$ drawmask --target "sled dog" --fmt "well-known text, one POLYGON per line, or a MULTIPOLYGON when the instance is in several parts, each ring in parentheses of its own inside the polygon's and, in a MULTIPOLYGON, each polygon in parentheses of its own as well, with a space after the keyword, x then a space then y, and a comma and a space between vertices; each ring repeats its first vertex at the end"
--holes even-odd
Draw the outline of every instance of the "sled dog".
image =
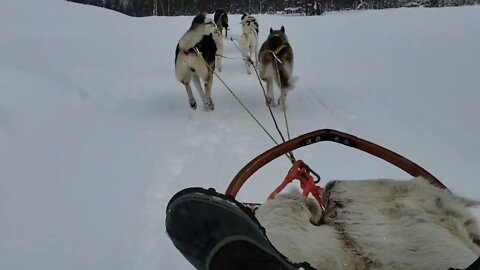
POLYGON ((214 104, 211 97, 213 78, 213 71, 215 68, 215 59, 217 50, 217 46, 213 37, 216 26, 212 19, 206 17, 204 13, 195 16, 189 29, 180 39, 177 45, 175 53, 175 71, 178 81, 184 85, 186 89, 190 106, 194 110, 198 107, 189 82, 193 81, 198 92, 202 99, 205 110, 210 111, 214 110, 214 104), (200 78, 203 82, 204 86, 202 89, 200 78))
POLYGON ((280 89, 281 93, 277 103, 285 105, 287 91, 293 88, 293 82, 292 77, 294 57, 292 48, 289 43, 284 26, 282 26, 280 30, 274 30, 270 27, 270 32, 266 40, 262 45, 259 52, 259 67, 261 79, 267 83, 267 104, 270 106, 275 106, 277 105, 274 100, 273 87, 273 81, 275 81, 280 89))
POLYGON ((221 34, 223 33, 223 29, 225 29, 225 38, 227 38, 227 30, 229 26, 228 23, 228 16, 224 9, 217 9, 214 14, 214 21, 219 29, 221 34))
POLYGON ((246 59, 245 62, 247 74, 251 74, 250 66, 253 62, 253 58, 255 58, 255 65, 258 66, 258 42, 259 26, 257 21, 255 17, 244 13, 241 18, 242 34, 239 39, 239 45, 242 55, 242 57, 246 59))

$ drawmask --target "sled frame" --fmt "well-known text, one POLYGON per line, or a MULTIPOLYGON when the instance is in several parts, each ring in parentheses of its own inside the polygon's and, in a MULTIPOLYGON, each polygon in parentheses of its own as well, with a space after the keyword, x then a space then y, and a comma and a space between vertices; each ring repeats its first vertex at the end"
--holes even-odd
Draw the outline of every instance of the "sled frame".
POLYGON ((386 148, 350 134, 331 129, 320 129, 300 136, 280 144, 264 152, 252 160, 240 170, 230 183, 225 194, 235 198, 243 185, 254 173, 271 161, 283 155, 301 147, 309 146, 316 143, 323 142, 332 142, 357 149, 370 154, 390 163, 414 177, 423 177, 433 185, 443 189, 448 189, 444 184, 429 172, 420 166, 408 159, 386 148))

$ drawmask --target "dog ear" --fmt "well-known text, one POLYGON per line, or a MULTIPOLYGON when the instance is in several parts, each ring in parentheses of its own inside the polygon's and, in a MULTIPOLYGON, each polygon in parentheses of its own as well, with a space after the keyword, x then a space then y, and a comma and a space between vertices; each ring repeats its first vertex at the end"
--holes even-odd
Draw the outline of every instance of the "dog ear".
POLYGON ((272 27, 271 29, 270 27, 270 33, 274 32, 273 31, 272 27))
POLYGON ((281 30, 284 34, 285 33, 285 29, 283 25, 282 24, 281 30))

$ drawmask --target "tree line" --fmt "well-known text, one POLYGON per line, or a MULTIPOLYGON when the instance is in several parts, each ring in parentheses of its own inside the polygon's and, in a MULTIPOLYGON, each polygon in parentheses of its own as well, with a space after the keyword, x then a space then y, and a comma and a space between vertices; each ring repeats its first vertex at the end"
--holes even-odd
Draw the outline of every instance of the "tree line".
POLYGON ((245 12, 250 14, 279 13, 292 13, 304 15, 320 15, 327 11, 349 10, 356 9, 377 9, 407 7, 440 7, 451 6, 474 5, 480 4, 480 0, 66 0, 68 1, 92 5, 110 9, 132 16, 138 17, 149 16, 164 16, 195 15, 199 13, 212 13, 218 8, 222 8, 229 13, 241 14, 245 12))

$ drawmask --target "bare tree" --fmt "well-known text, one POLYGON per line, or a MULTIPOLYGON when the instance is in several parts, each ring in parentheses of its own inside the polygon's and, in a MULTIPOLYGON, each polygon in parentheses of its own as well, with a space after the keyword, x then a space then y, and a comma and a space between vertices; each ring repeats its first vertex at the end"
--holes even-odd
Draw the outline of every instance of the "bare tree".
POLYGON ((200 12, 206 12, 211 13, 217 8, 223 7, 230 13, 259 13, 283 11, 288 7, 291 12, 303 12, 308 15, 319 15, 326 11, 352 9, 370 9, 393 8, 410 5, 415 2, 422 6, 433 7, 469 5, 480 4, 480 0, 187 0, 189 1, 181 0, 66 0, 69 1, 93 5, 113 9, 131 16, 153 16, 190 15, 194 15, 200 12))
POLYGON ((262 4, 267 0, 259 0, 259 14, 262 14, 262 4))

